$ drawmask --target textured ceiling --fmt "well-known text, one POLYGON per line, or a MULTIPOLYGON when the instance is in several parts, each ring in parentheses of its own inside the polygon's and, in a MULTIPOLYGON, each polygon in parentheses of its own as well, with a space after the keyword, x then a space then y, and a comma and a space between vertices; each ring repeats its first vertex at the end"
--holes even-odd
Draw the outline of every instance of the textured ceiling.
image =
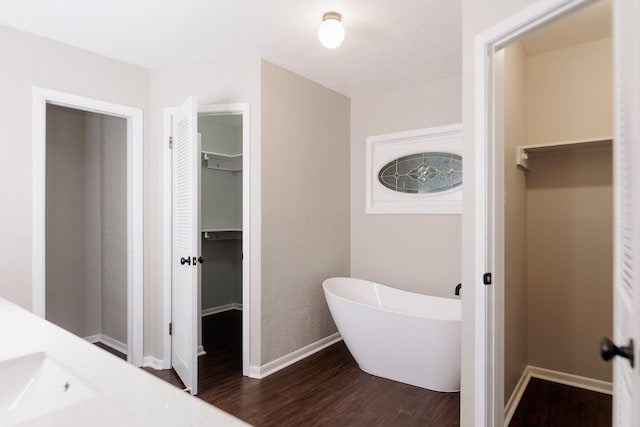
POLYGON ((404 0, 396 2, 384 0, 101 0, 0 0, 0 23, 131 63, 150 68, 171 63, 253 57, 262 57, 348 96, 363 95, 415 84, 461 72, 461 0, 404 0), (341 11, 346 32, 345 42, 339 49, 329 50, 321 46, 317 39, 317 30, 323 13, 330 10, 341 11))

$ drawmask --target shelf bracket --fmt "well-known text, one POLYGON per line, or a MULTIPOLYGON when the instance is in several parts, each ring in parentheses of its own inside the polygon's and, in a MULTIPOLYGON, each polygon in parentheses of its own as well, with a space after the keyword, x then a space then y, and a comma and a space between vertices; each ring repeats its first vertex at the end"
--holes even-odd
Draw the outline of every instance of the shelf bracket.
POLYGON ((528 163, 528 154, 526 150, 525 146, 519 145, 516 149, 516 164, 520 167, 527 171, 529 170, 528 163))

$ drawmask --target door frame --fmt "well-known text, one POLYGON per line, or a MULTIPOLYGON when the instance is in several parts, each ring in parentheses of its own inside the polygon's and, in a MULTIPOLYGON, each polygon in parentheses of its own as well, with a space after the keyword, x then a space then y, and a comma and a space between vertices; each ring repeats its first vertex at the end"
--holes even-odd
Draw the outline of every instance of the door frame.
MULTIPOLYGON (((243 376, 255 376, 251 374, 257 370, 251 363, 251 355, 259 351, 260 344, 259 321, 260 317, 259 290, 259 272, 254 268, 260 257, 260 246, 259 225, 254 222, 259 216, 260 199, 255 180, 259 180, 259 145, 251 137, 250 103, 226 104, 198 105, 198 114, 243 114, 243 155, 242 186, 243 190, 242 247, 243 256, 242 267, 243 276, 242 285, 242 304, 242 364, 243 376)), ((172 222, 172 196, 171 191, 172 175, 171 150, 168 145, 171 134, 171 120, 175 108, 164 108, 163 115, 163 226, 164 233, 163 242, 163 307, 163 325, 167 326, 172 320, 172 296, 171 292, 172 282, 171 266, 172 252, 171 232, 172 222)), ((171 357, 172 338, 167 327, 163 327, 164 344, 163 349, 163 369, 171 369, 171 357)), ((201 316, 201 306, 197 315, 201 316)))
POLYGON ((479 281, 474 285, 482 290, 474 298, 474 384, 474 425, 499 426, 504 425, 504 294, 504 252, 497 238, 503 238, 504 222, 503 208, 499 207, 503 200, 504 182, 498 182, 503 176, 496 167, 502 164, 496 156, 503 153, 496 153, 496 108, 495 55, 503 48, 522 37, 597 1, 593 0, 540 0, 476 36, 474 49, 475 59, 474 77, 475 89, 474 135, 475 147, 475 172, 473 177, 475 188, 474 237, 474 277, 479 281), (492 272, 492 286, 484 286, 482 279, 486 272, 492 272))
POLYGON ((103 101, 34 86, 32 90, 32 225, 32 311, 39 316, 45 319, 45 281, 46 277, 45 269, 46 169, 46 106, 49 104, 126 119, 127 125, 127 349, 127 361, 135 366, 142 366, 143 362, 143 201, 143 109, 103 101))

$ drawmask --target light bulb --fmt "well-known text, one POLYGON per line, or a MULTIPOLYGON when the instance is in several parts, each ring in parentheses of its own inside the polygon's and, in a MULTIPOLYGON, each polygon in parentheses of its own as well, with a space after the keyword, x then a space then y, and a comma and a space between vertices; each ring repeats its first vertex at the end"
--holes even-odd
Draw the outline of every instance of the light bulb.
POLYGON ((345 36, 344 28, 341 22, 341 15, 336 12, 328 12, 323 15, 323 21, 320 26, 318 32, 318 36, 321 43, 326 47, 332 49, 341 45, 345 36))

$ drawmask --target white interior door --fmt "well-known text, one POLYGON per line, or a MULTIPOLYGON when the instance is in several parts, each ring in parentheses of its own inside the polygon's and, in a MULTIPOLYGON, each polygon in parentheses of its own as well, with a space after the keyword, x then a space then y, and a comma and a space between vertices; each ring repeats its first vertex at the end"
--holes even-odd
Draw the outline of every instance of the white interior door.
POLYGON ((604 358, 623 355, 614 359, 613 426, 640 426, 640 372, 637 348, 640 343, 640 216, 640 128, 640 48, 640 31, 636 21, 640 14, 640 1, 616 0, 614 4, 615 109, 614 174, 614 216, 615 220, 614 233, 614 342, 603 341, 602 350, 604 358))
POLYGON ((191 95, 175 112, 172 118, 172 134, 173 142, 172 165, 173 176, 172 185, 172 277, 172 366, 192 394, 197 394, 198 365, 197 360, 197 335, 198 291, 197 287, 198 271, 198 211, 198 169, 199 153, 197 143, 197 108, 195 98, 191 95))

